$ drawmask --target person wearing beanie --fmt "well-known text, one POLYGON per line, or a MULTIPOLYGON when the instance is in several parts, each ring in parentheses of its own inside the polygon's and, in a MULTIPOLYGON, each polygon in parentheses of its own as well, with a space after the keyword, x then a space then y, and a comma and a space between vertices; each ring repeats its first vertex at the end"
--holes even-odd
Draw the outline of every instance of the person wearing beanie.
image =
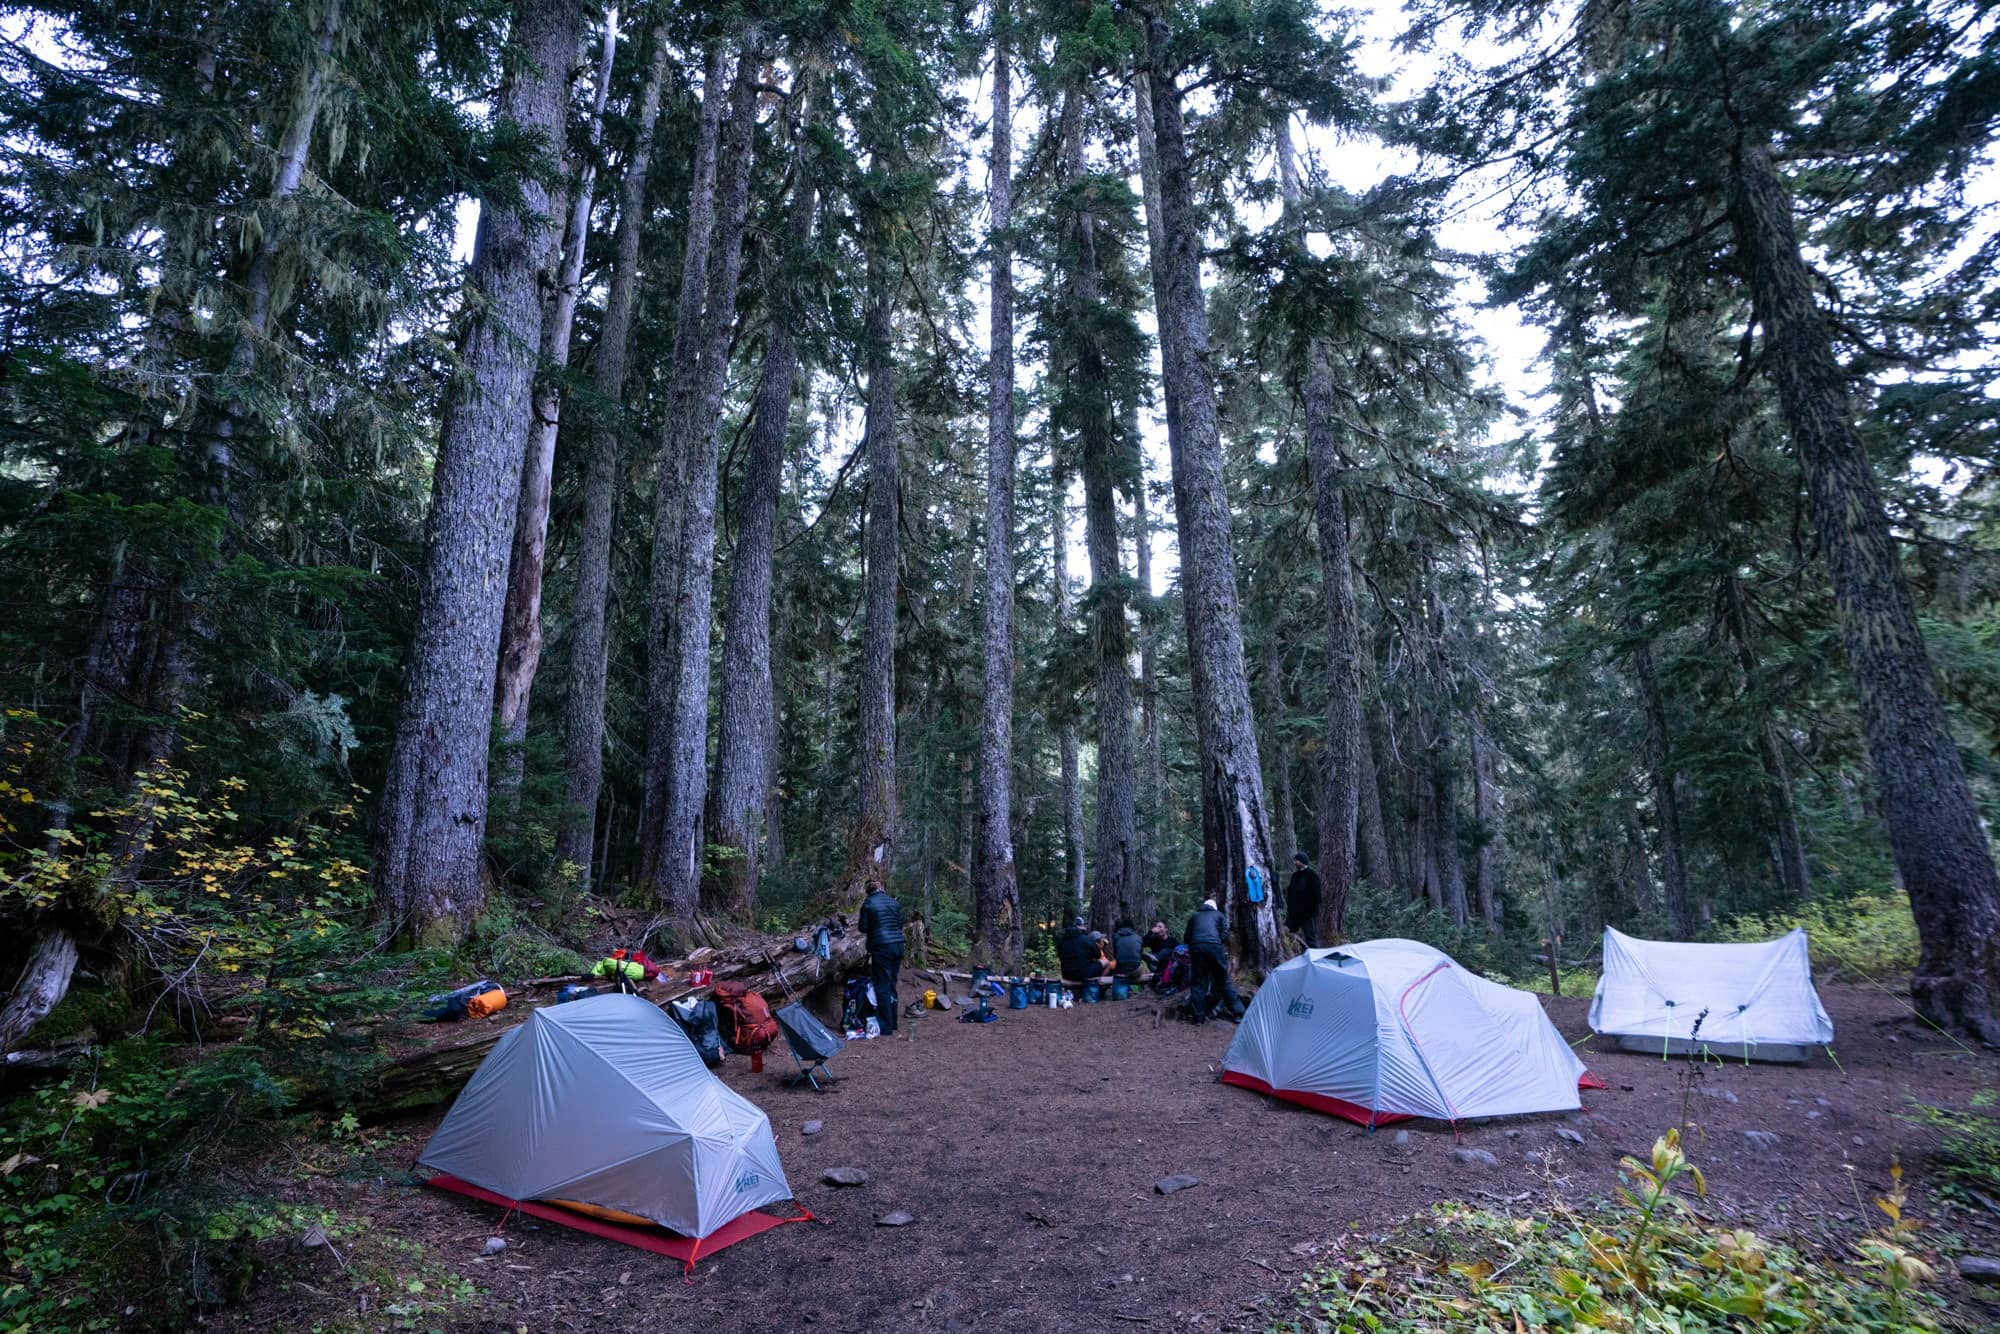
POLYGON ((1308 948, 1318 948, 1317 925, 1322 895, 1322 883, 1318 874, 1311 866, 1303 852, 1294 855, 1295 868, 1286 890, 1285 926, 1287 931, 1299 934, 1308 948))
POLYGON ((1193 1022, 1204 1022, 1212 1016, 1219 1001, 1227 1005, 1226 1017, 1233 1020, 1243 1015, 1244 1006, 1231 981, 1226 944, 1230 925, 1213 898, 1207 898, 1189 920, 1183 939, 1189 948, 1193 974, 1189 998, 1184 1008, 1187 1016, 1193 1022))
POLYGON ((1083 917, 1079 915, 1073 918, 1068 928, 1058 941, 1057 952, 1063 978, 1066 982, 1084 983, 1108 976, 1111 970, 1101 959, 1097 935, 1089 930, 1083 917))

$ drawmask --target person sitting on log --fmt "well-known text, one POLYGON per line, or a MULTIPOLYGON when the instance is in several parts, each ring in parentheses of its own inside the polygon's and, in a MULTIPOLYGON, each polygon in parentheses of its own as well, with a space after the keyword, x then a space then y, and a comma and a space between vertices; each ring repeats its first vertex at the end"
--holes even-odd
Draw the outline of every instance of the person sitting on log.
POLYGON ((1142 940, 1133 923, 1127 918, 1119 922, 1112 939, 1112 951, 1114 956, 1115 976, 1129 983, 1138 981, 1144 966, 1142 940))
POLYGON ((1099 935, 1088 930, 1084 918, 1077 915, 1058 942, 1057 953, 1063 978, 1067 982, 1082 984, 1107 978, 1112 970, 1112 965, 1103 962, 1099 950, 1099 935))
POLYGON ((1177 943, 1163 920, 1155 920, 1141 941, 1142 958, 1157 978, 1166 964, 1166 958, 1172 951, 1177 943))

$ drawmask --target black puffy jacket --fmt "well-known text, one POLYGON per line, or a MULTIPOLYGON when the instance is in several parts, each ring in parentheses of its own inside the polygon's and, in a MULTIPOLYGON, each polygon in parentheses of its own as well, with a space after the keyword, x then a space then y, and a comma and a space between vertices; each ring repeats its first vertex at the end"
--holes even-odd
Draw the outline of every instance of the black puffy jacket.
POLYGON ((1225 950, 1229 924, 1223 913, 1215 909, 1202 908, 1197 910, 1190 916, 1183 941, 1191 948, 1212 947, 1225 950))
POLYGON ((1285 925, 1288 930, 1298 930, 1315 919, 1319 911, 1322 895, 1322 882, 1317 872, 1308 866, 1295 871, 1291 878, 1286 893, 1285 925))
POLYGON ((1058 941, 1057 952, 1062 975, 1066 980, 1081 981, 1096 975, 1097 949, 1093 933, 1084 928, 1070 927, 1058 941))
POLYGON ((905 942, 900 905, 897 900, 884 891, 878 890, 867 896, 862 905, 859 925, 866 938, 867 947, 871 953, 893 948, 901 949, 905 942))

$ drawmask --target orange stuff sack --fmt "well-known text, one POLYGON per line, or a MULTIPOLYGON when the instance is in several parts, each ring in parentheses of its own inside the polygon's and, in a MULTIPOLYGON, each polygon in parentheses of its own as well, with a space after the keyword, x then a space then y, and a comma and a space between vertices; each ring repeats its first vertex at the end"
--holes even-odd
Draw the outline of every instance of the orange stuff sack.
POLYGON ((495 987, 490 990, 466 999, 466 1018, 472 1019, 484 1018, 506 1007, 509 998, 503 988, 495 987))
POLYGON ((578 1213, 604 1221, 634 1226, 653 1227, 659 1226, 655 1220, 610 1207, 565 1199, 551 1199, 547 1202, 578 1213))
POLYGON ((723 1038, 733 1050, 743 1053, 755 1053, 765 1051, 778 1037, 778 1027, 767 1002, 761 994, 740 982, 716 983, 714 994, 719 1014, 719 1023, 723 1038))

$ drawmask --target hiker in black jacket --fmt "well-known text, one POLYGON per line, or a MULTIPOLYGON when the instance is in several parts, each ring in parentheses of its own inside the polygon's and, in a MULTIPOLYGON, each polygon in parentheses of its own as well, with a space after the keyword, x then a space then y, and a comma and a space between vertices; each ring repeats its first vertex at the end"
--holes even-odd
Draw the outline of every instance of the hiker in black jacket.
POLYGON ((874 989, 880 1033, 885 1036, 895 1033, 898 1017, 897 980, 904 953, 905 943, 900 904, 887 893, 879 881, 869 881, 869 892, 861 907, 860 928, 865 935, 870 961, 870 980, 874 989))
POLYGON ((1057 944, 1057 954, 1063 979, 1070 982, 1085 982, 1095 980, 1109 973, 1099 958, 1098 934, 1088 930, 1083 917, 1076 916, 1057 944))
POLYGON ((1230 925, 1213 899, 1208 899, 1190 916, 1183 942, 1189 947, 1193 972, 1190 994, 1185 1006, 1188 1017, 1195 1022, 1203 1022, 1211 1017, 1218 1002, 1215 992, 1219 988, 1228 1018, 1237 1019, 1244 1013, 1244 1005, 1231 980, 1226 945, 1230 925))
POLYGON ((1322 883, 1318 874, 1310 865, 1302 851, 1294 856, 1295 869, 1286 889, 1285 927, 1288 931, 1300 934, 1308 948, 1318 948, 1317 921, 1322 895, 1322 883))
POLYGON ((1120 921, 1113 936, 1112 945, 1116 976, 1127 982, 1136 982, 1144 964, 1142 940, 1133 922, 1127 919, 1120 921))

